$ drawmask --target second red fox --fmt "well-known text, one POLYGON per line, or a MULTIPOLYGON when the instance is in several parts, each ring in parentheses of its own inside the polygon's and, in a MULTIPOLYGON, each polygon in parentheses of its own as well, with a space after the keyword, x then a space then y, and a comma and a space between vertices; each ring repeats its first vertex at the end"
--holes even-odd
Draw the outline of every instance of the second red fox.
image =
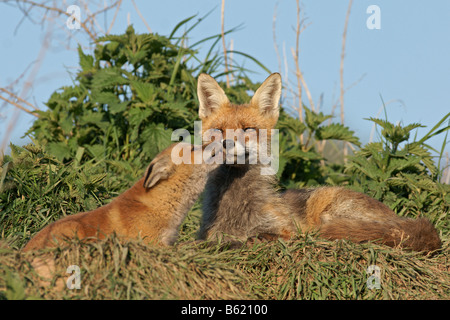
POLYGON ((26 251, 40 249, 53 246, 67 238, 75 238, 92 240, 116 233, 119 237, 132 238, 142 237, 145 242, 160 245, 172 245, 178 237, 178 229, 191 207, 203 191, 208 171, 215 169, 216 164, 193 164, 195 152, 202 152, 204 147, 179 143, 170 146, 155 157, 148 167, 144 176, 133 186, 107 205, 88 212, 84 212, 68 216, 52 223, 36 234, 22 250, 26 251), (171 152, 187 151, 191 159, 190 163, 181 163, 177 166, 173 161, 171 152))
MULTIPOLYGON (((199 238, 213 240, 223 236, 227 240, 245 240, 252 237, 274 238, 279 237, 288 239, 304 231, 319 230, 321 236, 328 239, 348 239, 356 242, 377 241, 393 247, 400 246, 419 251, 430 252, 440 248, 441 242, 436 230, 426 218, 414 219, 399 217, 390 208, 378 201, 363 194, 340 187, 324 187, 312 189, 289 190, 283 193, 277 192, 275 175, 261 175, 261 169, 267 165, 261 163, 253 164, 246 163, 232 164, 224 163, 211 173, 207 181, 203 204, 203 213, 199 238)), ((269 132, 275 127, 279 114, 279 101, 281 93, 281 77, 277 72, 268 77, 258 89, 249 103, 242 105, 235 105, 230 102, 222 89, 213 78, 205 74, 200 75, 198 80, 199 114, 204 132, 211 129, 220 131, 223 135, 225 157, 237 157, 243 153, 248 156, 253 148, 261 148, 260 140, 256 146, 241 145, 232 138, 227 139, 226 133, 227 129, 242 130, 256 133, 263 129, 269 132)), ((270 144, 270 138, 262 143, 270 144)))

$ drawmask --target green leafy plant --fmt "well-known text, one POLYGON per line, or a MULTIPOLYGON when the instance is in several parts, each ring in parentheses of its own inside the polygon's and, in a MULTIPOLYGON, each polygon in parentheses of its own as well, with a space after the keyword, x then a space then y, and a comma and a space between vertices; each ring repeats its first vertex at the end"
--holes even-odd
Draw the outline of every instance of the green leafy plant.
POLYGON ((395 125, 387 120, 368 118, 381 128, 380 141, 366 144, 349 159, 345 172, 353 177, 352 186, 387 204, 394 209, 398 209, 400 215, 407 214, 418 215, 424 212, 433 211, 432 221, 445 224, 449 223, 447 216, 450 206, 450 186, 439 183, 441 173, 434 160, 431 151, 436 151, 426 144, 427 139, 449 130, 450 126, 439 127, 450 117, 450 113, 444 117, 426 134, 420 139, 415 138, 410 141, 412 131, 423 126, 417 123, 404 126, 400 124, 395 125))
POLYGON ((119 179, 111 173, 105 173, 100 165, 95 164, 91 161, 81 164, 76 158, 71 166, 67 166, 53 156, 49 155, 43 148, 37 145, 32 144, 22 147, 11 145, 11 156, 5 156, 0 168, 0 174, 2 178, 0 182, 0 227, 2 239, 7 239, 11 246, 19 247, 33 235, 51 222, 64 216, 90 210, 106 203, 129 185, 123 179, 119 179))
MULTIPOLYGON (((219 54, 212 53, 221 35, 214 35, 196 43, 188 49, 183 43, 187 38, 187 32, 199 23, 201 19, 179 37, 175 37, 176 31, 194 17, 190 17, 177 25, 169 37, 153 34, 136 34, 131 25, 123 35, 110 35, 99 38, 92 56, 78 49, 80 70, 77 74, 73 85, 55 91, 46 104, 49 110, 40 112, 40 117, 33 124, 28 133, 58 159, 66 163, 74 158, 81 147, 83 151, 80 161, 101 161, 106 171, 114 171, 120 174, 131 167, 143 169, 155 155, 171 143, 171 134, 174 129, 184 128, 192 131, 198 112, 196 92, 196 80, 198 73, 205 72, 220 77, 221 73, 216 72, 223 62, 219 54), (193 48, 206 41, 215 39, 205 58, 201 59, 193 48)), ((246 92, 249 88, 250 80, 243 74, 235 76, 237 80, 233 86, 226 90, 236 102, 246 102, 249 98, 246 92)), ((234 67, 232 72, 244 72, 240 68, 234 67)))
POLYGON ((324 159, 323 146, 325 141, 339 141, 351 143, 357 146, 361 145, 359 140, 349 128, 341 124, 335 123, 324 124, 326 120, 332 119, 332 115, 326 115, 321 112, 313 112, 304 105, 305 115, 305 119, 304 123, 282 112, 278 125, 281 134, 280 143, 280 161, 282 168, 280 172, 282 183, 287 187, 298 187, 328 183, 335 183, 338 173, 343 170, 332 166, 328 167, 324 166, 324 159), (304 144, 301 143, 301 135, 304 139, 304 144))
POLYGON ((60 160, 67 161, 74 158, 79 147, 86 148, 81 161, 107 159, 107 164, 120 167, 125 162, 135 165, 141 163, 147 163, 162 149, 170 143, 171 129, 189 127, 196 114, 194 82, 192 71, 180 57, 193 54, 192 50, 172 44, 168 38, 154 34, 136 35, 131 25, 124 35, 111 35, 99 38, 93 55, 86 54, 79 48, 80 65, 81 69, 73 86, 61 88, 52 95, 47 103, 48 110, 41 112, 41 117, 34 123, 29 132, 60 160))

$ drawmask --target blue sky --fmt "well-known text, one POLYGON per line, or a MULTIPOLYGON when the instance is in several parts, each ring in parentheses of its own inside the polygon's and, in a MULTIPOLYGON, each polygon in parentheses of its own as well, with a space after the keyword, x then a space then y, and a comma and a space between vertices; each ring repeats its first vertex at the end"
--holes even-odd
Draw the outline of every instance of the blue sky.
MULTIPOLYGON (((419 122, 428 127, 418 130, 418 137, 422 136, 450 110, 450 0, 423 1, 389 0, 356 0, 353 4, 348 28, 344 76, 345 87, 353 85, 345 94, 345 122, 364 143, 369 140, 373 124, 363 118, 384 117, 380 95, 387 104, 388 119, 392 122, 406 124, 419 122), (365 12, 369 5, 379 5, 381 12, 381 30, 367 29, 366 22, 370 15, 365 12)), ((323 94, 322 112, 330 114, 332 105, 339 97, 339 72, 342 36, 348 1, 338 0, 303 0, 302 5, 303 11, 309 25, 301 35, 300 64, 315 104, 323 94)), ((279 71, 277 56, 274 49, 272 24, 275 6, 277 4, 276 38, 281 51, 285 45, 289 69, 288 79, 294 81, 294 65, 290 53, 295 44, 296 5, 294 0, 226 0, 225 11, 225 27, 230 28, 243 24, 240 30, 227 36, 227 44, 233 39, 234 49, 252 55, 272 71, 279 71)), ((15 7, 0 3, 0 87, 4 87, 19 76, 36 58, 44 36, 41 27, 26 20, 16 29, 22 15, 15 7)), ((135 1, 152 30, 166 36, 180 20, 195 14, 201 16, 216 8, 192 33, 192 42, 220 32, 220 0, 191 0, 135 1)), ((68 71, 74 72, 78 62, 77 52, 55 44, 47 54, 27 99, 41 108, 54 90, 72 81, 68 71)), ((146 32, 147 28, 139 17, 130 1, 124 0, 112 33, 122 33, 127 25, 127 13, 137 32, 146 32)), ((33 117, 22 112, 11 136, 12 143, 22 144, 28 141, 19 139, 32 123, 33 117)), ((1 115, 6 118, 0 121, 0 142, 15 108, 8 106, 0 109, 1 115)), ((248 60, 244 65, 256 71, 252 76, 254 81, 263 81, 268 74, 248 60)), ((441 147, 443 136, 429 141, 437 150, 441 147)), ((281 72, 285 77, 283 64, 281 72)))

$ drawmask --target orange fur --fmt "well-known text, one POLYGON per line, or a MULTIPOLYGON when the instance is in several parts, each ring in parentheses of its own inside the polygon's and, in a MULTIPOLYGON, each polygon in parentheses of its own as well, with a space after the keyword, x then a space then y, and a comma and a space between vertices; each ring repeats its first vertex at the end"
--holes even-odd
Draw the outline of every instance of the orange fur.
POLYGON ((156 156, 147 169, 146 175, 133 186, 108 204, 92 211, 75 214, 56 221, 46 227, 28 242, 23 250, 27 251, 52 246, 63 239, 77 237, 84 240, 99 239, 114 233, 121 237, 130 238, 142 237, 145 241, 167 245, 172 244, 175 240, 178 228, 189 209, 203 190, 208 170, 212 169, 214 165, 193 164, 194 147, 190 149, 192 164, 183 164, 175 165, 171 160, 171 154, 174 144, 156 156))
POLYGON ((304 232, 311 230, 319 230, 321 237, 329 239, 346 239, 355 242, 365 242, 370 241, 379 242, 394 247, 405 247, 418 251, 431 252, 440 248, 441 242, 436 230, 426 218, 414 219, 399 217, 388 207, 384 204, 364 194, 340 187, 321 187, 314 189, 287 190, 283 195, 289 205, 296 219, 304 232))
MULTIPOLYGON (((201 239, 210 239, 220 233, 231 235, 245 241, 245 237, 258 237, 269 239, 275 235, 286 239, 295 236, 299 228, 303 233, 312 230, 319 230, 322 237, 330 239, 348 239, 358 242, 379 240, 383 243, 392 246, 402 245, 420 251, 431 251, 440 248, 440 239, 431 223, 425 219, 408 219, 397 216, 390 208, 378 201, 363 194, 340 187, 324 187, 313 189, 288 190, 280 195, 272 185, 276 178, 257 174, 263 164, 223 164, 210 177, 207 183, 203 211, 202 224, 199 235, 201 239)), ((237 155, 240 143, 231 137, 227 137, 227 129, 238 129, 253 128, 258 132, 262 129, 270 130, 274 128, 279 116, 278 102, 281 92, 281 79, 278 73, 270 75, 255 93, 249 104, 237 105, 230 103, 224 92, 213 78, 207 75, 201 74, 198 81, 199 113, 204 131, 217 128, 223 135, 223 140, 234 140, 234 143, 224 143, 224 149, 229 148, 237 155)), ((258 149, 262 141, 257 140, 258 149)))

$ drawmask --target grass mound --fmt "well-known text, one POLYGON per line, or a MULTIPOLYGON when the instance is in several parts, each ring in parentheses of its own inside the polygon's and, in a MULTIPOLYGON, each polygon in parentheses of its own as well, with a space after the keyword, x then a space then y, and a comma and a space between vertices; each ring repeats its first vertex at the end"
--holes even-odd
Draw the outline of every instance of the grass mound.
POLYGON ((75 240, 64 247, 44 250, 38 253, 22 254, 13 249, 3 248, 0 257, 0 297, 10 299, 40 298, 49 299, 240 299, 252 297, 245 290, 248 280, 241 271, 234 269, 230 259, 225 259, 221 256, 228 253, 211 255, 207 252, 195 250, 195 246, 190 248, 163 248, 147 246, 138 240, 124 242, 112 235, 105 240, 94 243, 81 243, 75 240), (51 277, 47 278, 35 269, 32 262, 36 258, 55 260, 55 271, 51 277), (79 266, 81 272, 80 289, 67 289, 66 284, 70 274, 66 273, 67 268, 72 265, 79 266))
MULTIPOLYGON (((295 240, 287 242, 281 241, 258 243, 240 248, 225 250, 219 245, 206 246, 187 241, 196 232, 185 225, 184 234, 176 246, 168 248, 147 246, 140 240, 120 241, 115 235, 94 243, 84 243, 74 240, 60 247, 26 254, 8 247, 4 242, 0 247, 0 299, 187 299, 200 300, 223 299, 445 299, 450 299, 449 241, 445 238, 443 249, 433 257, 374 244, 360 245, 345 241, 323 241, 312 235, 302 236, 295 240), (41 277, 31 262, 36 258, 49 259, 55 262, 55 273, 49 278, 41 277), (78 265, 81 272, 80 289, 67 289, 66 282, 70 275, 66 271, 69 265, 78 265), (368 266, 376 266, 379 274, 372 274, 368 266)), ((195 213, 186 223, 192 223, 195 213)))

